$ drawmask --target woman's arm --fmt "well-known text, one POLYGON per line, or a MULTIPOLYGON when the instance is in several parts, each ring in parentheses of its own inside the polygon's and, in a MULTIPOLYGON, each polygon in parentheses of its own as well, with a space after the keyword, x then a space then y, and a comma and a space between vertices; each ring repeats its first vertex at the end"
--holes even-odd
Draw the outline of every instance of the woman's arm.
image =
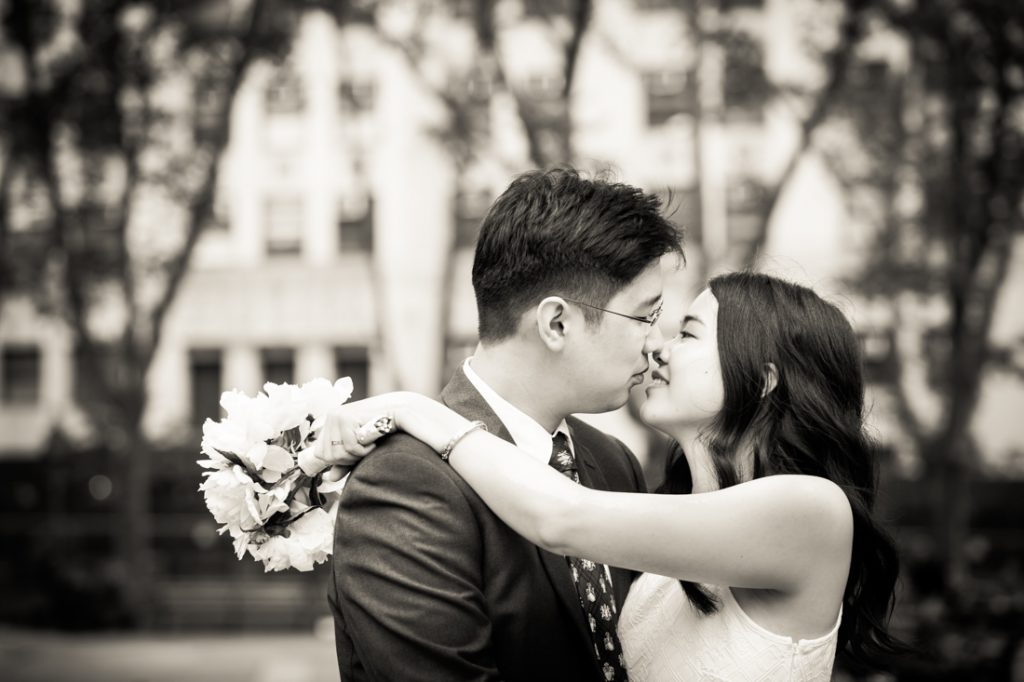
MULTIPOLYGON (((500 438, 482 431, 473 431, 460 441, 451 453, 450 464, 502 520, 532 542, 554 553, 588 558, 602 563, 694 581, 753 588, 791 590, 822 568, 823 561, 846 562, 852 542, 852 513, 843 491, 828 480, 807 476, 772 476, 737 485, 721 491, 689 495, 668 495, 606 492, 584 488, 500 438)), ((399 427, 439 451, 470 422, 441 404, 417 394, 393 394, 389 410, 399 427)))

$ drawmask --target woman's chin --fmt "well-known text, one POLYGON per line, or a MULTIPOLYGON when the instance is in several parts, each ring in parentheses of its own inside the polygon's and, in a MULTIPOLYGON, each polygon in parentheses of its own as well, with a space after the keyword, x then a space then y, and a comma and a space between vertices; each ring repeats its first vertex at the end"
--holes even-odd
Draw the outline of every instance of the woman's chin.
POLYGON ((656 391, 652 397, 652 387, 648 387, 647 392, 648 399, 641 407, 639 413, 643 422, 650 426, 657 428, 662 428, 671 423, 675 420, 667 419, 668 415, 660 404, 661 400, 656 391))

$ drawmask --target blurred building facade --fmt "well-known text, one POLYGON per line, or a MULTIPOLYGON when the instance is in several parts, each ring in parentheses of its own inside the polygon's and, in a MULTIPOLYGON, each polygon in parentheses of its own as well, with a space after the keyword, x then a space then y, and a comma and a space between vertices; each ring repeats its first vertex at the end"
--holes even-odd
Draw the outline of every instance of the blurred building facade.
MULTIPOLYGON (((345 24, 317 11, 306 16, 288 61, 254 65, 236 97, 217 195, 216 224, 203 234, 169 316, 148 379, 147 433, 155 445, 150 507, 160 625, 172 628, 304 627, 325 611, 323 567, 314 579, 293 573, 266 576, 253 561, 236 562, 197 494, 199 426, 219 415, 218 396, 231 387, 253 394, 267 381, 303 382, 318 376, 351 376, 358 396, 401 388, 435 394, 476 344, 476 315, 470 276, 475 236, 487 208, 514 176, 533 165, 515 99, 478 78, 470 3, 455 2, 423 23, 409 5, 379 17, 380 25, 345 24), (456 153, 449 113, 438 93, 459 93, 481 136, 470 155, 456 153), (422 55, 407 51, 414 38, 422 41, 422 55)), ((817 89, 824 78, 821 61, 805 51, 812 0, 728 0, 693 18, 669 0, 604 0, 596 3, 575 71, 569 114, 573 155, 584 170, 611 169, 613 177, 661 194, 686 232, 686 267, 667 260, 663 333, 670 337, 685 306, 709 275, 745 265, 743 253, 758 243, 762 269, 811 285, 843 308, 862 337, 872 424, 911 479, 917 471, 886 384, 899 356, 918 410, 926 421, 941 418, 921 355, 925 329, 943 319, 944 306, 907 295, 896 318, 890 301, 863 299, 845 280, 871 254, 872 229, 854 216, 825 158, 813 149, 803 156, 761 235, 764 195, 798 149, 805 107, 758 90, 759 81, 817 89), (741 28, 730 52, 715 40, 694 48, 694 20, 704 32, 741 28)), ((116 553, 115 460, 89 449, 93 427, 75 404, 84 397, 71 330, 28 298, 6 297, 0 310, 0 455, 12 482, 1 481, 0 542, 13 551, 35 546, 19 586, 38 578, 37 590, 21 589, 4 615, 37 613, 40 593, 52 600, 63 626, 65 595, 74 595, 84 623, 115 601, 107 588, 127 581, 116 553), (54 428, 89 457, 65 457, 59 467, 42 460, 52 448, 54 428)), ((507 0, 500 49, 507 84, 542 114, 558 97, 564 36, 570 29, 560 18, 533 15, 535 3, 507 0)), ((989 377, 973 424, 989 469, 1021 474, 1024 390, 1013 377, 989 377)), ((996 312, 993 336, 1008 342, 1024 333, 1024 311, 1013 299, 1024 287, 1024 250, 1019 243, 996 312)), ((629 443, 657 482, 659 460, 648 452, 650 434, 626 409, 585 417, 629 443)), ((890 66, 906 59, 899 41, 871 40, 862 47, 890 66)), ((976 496, 997 517, 1018 493, 1008 486, 976 496)), ((122 311, 112 304, 97 322, 116 328, 122 311)), ((1013 527, 998 541, 1020 553, 1019 532, 1013 527)), ((911 482, 892 497, 921 501, 911 482)), ((159 207, 153 208, 154 239, 159 239, 159 207)))
MULTIPOLYGON (((456 162, 442 133, 446 116, 433 88, 461 70, 462 82, 444 85, 472 90, 475 35, 456 2, 451 13, 418 26, 414 12, 385 17, 385 28, 399 37, 422 32, 434 53, 421 65, 371 27, 356 24, 341 27, 326 13, 307 16, 288 62, 256 65, 236 99, 218 195, 218 225, 203 236, 167 324, 151 373, 146 429, 155 442, 188 443, 205 417, 217 417, 219 393, 231 387, 253 393, 266 381, 302 382, 318 376, 352 376, 357 396, 400 388, 434 394, 474 346, 476 320, 470 277, 474 233, 490 202, 515 174, 531 166, 513 102, 499 93, 480 99, 489 140, 469 164, 456 162)), ((573 147, 584 168, 610 167, 617 178, 669 197, 674 218, 687 228, 687 268, 667 263, 665 334, 706 275, 741 264, 735 258, 755 233, 764 187, 779 175, 799 141, 799 113, 777 98, 768 103, 728 85, 730 68, 754 69, 746 78, 817 85, 821 67, 802 53, 802 6, 780 0, 725 2, 731 25, 743 26, 747 58, 733 66, 730 55, 711 44, 701 51, 699 93, 686 80, 696 56, 685 17, 672 2, 610 0, 595 4, 595 15, 580 54, 571 109, 573 147)), ((882 367, 901 341, 892 321, 844 291, 840 279, 866 255, 868 238, 844 208, 842 191, 813 152, 805 157, 774 211, 764 250, 767 270, 811 284, 827 295, 846 297, 843 306, 863 333, 868 364, 882 367)), ((0 415, 0 457, 30 457, 44 448, 55 424, 72 439, 88 440, 89 426, 76 409, 75 347, 67 327, 17 298, 0 309, 2 411, 0 415)), ((551 76, 562 55, 550 39, 550 18, 530 18, 530 3, 512 4, 520 20, 501 40, 508 81, 539 103, 563 85, 551 76)), ((999 452, 1010 452, 1024 437, 1011 413, 1024 402, 1019 385, 1008 383, 986 394, 979 428, 999 452)), ((624 411, 594 418, 643 453, 644 433, 624 411)), ((999 309, 998 334, 1019 334, 1022 314, 1008 302, 999 309)), ((1023 287, 1020 253, 1008 291, 1023 287)), ((878 395, 877 422, 886 433, 885 395, 878 395)), ((883 43, 869 48, 888 54, 897 48, 883 43)), ((714 29, 718 11, 699 20, 714 29)))

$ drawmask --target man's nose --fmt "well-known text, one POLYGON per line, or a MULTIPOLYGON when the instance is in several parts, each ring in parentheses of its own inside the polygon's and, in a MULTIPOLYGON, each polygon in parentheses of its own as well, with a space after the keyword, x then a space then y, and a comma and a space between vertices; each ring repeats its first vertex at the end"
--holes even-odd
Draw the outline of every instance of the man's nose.
POLYGON ((662 336, 662 343, 651 351, 651 357, 658 366, 662 366, 668 363, 674 339, 665 340, 662 336))
POLYGON ((646 338, 644 349, 645 354, 657 353, 663 346, 665 343, 665 339, 658 324, 656 322, 651 328, 646 338))

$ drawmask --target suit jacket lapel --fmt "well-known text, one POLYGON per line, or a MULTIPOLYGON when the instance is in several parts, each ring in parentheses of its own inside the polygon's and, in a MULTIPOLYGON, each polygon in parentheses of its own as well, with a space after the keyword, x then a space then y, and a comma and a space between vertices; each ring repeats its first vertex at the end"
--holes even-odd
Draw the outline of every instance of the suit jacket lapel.
MULTIPOLYGON (((586 443, 579 439, 573 433, 573 443, 581 484, 596 490, 610 490, 605 475, 597 465, 586 443)), ((613 591, 617 607, 620 612, 633 578, 633 571, 613 566, 609 566, 613 584, 613 591)))
MULTIPOLYGON (((483 421, 490 432, 509 442, 514 442, 507 429, 466 376, 461 366, 441 394, 442 402, 468 419, 483 421)), ((589 626, 585 619, 566 558, 536 547, 547 576, 568 616, 574 624, 582 645, 590 652, 592 646, 589 631, 589 626)), ((619 579, 614 572, 618 569, 612 569, 617 601, 620 582, 628 587, 628 578, 619 579)), ((581 482, 585 478, 581 469, 581 482)), ((590 462, 589 467, 594 469, 594 464, 590 462)))
POLYGON ((484 422, 489 432, 509 442, 514 442, 505 426, 469 380, 460 366, 451 380, 443 390, 441 394, 441 401, 455 411, 470 420, 478 420, 484 422))

